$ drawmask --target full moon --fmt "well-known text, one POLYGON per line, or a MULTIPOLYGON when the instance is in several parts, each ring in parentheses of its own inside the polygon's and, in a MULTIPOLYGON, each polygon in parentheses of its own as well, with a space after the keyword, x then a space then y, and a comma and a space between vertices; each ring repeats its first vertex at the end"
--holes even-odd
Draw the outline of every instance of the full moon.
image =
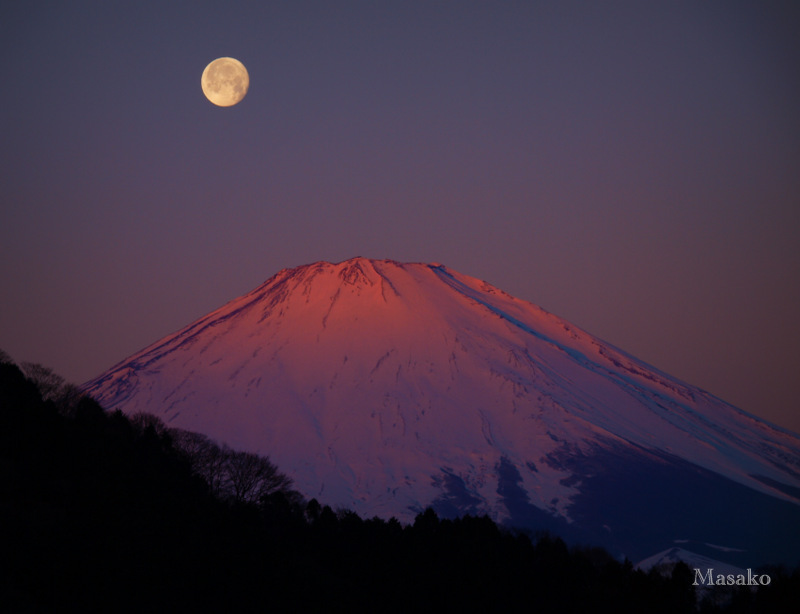
POLYGON ((204 93, 208 100, 217 106, 226 107, 235 105, 245 97, 249 86, 249 76, 247 70, 241 62, 233 58, 227 57, 221 57, 210 62, 203 71, 201 79, 201 85, 204 93))

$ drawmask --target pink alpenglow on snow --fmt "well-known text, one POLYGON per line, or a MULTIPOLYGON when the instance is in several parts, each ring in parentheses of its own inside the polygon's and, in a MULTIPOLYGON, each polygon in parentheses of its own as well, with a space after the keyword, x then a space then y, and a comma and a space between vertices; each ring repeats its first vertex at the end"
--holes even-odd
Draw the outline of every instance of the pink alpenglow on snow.
POLYGON ((512 525, 553 530, 585 542, 598 542, 636 560, 670 547, 674 540, 685 536, 731 547, 732 561, 746 566, 793 556, 800 542, 800 439, 656 369, 534 305, 515 298, 490 285, 437 264, 411 264, 356 258, 336 264, 321 262, 279 272, 257 288, 125 360, 83 387, 107 408, 156 414, 169 426, 201 432, 233 447, 268 455, 306 496, 368 516, 397 517, 405 522, 429 505, 442 515, 485 514, 512 525), (762 530, 741 532, 744 513, 764 525, 762 530))

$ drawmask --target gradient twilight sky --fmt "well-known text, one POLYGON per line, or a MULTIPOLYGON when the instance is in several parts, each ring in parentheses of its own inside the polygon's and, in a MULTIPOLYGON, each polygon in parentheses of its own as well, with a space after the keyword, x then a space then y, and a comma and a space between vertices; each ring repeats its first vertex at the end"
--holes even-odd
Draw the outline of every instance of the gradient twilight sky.
POLYGON ((541 306, 655 366, 781 426, 800 432, 800 36, 800 3, 716 0, 684 2, 390 1, 24 1, 0 4, 0 195, 0 347, 16 360, 42 363, 79 384, 131 354, 256 286, 282 268, 360 256, 444 264, 541 306), (207 63, 220 55, 241 59, 251 75, 250 93, 237 107, 215 108, 201 93, 200 76, 207 63))

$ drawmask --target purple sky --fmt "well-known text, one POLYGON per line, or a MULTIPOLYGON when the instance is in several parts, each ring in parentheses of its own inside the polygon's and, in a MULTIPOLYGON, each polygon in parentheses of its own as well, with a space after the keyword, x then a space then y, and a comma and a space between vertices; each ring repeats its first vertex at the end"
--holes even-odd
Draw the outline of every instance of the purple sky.
POLYGON ((800 8, 795 1, 612 2, 456 1, 100 1, 42 2, 33 0, 0 4, 0 194, 0 347, 18 361, 39 361, 79 384, 152 342, 254 287, 282 268, 358 255, 404 261, 438 261, 539 305, 650 363, 774 423, 800 432, 800 8), (202 94, 199 77, 208 61, 223 55, 241 59, 251 75, 250 92, 235 108, 215 108, 202 94))

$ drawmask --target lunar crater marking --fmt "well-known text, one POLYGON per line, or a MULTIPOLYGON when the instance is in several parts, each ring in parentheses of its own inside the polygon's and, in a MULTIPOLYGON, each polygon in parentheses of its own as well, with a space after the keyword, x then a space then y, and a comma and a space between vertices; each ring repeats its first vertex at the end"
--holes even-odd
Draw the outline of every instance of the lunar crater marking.
POLYGON ((209 101, 218 106, 225 107, 233 106, 242 100, 247 93, 249 86, 249 75, 243 64, 234 58, 226 57, 221 57, 208 64, 204 70, 201 79, 201 86, 205 95, 209 101))

